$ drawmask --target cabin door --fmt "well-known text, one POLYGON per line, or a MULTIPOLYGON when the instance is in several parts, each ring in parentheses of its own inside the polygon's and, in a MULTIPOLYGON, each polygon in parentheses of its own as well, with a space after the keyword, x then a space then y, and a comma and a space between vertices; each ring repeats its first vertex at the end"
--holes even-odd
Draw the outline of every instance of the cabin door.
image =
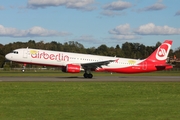
POLYGON ((23 58, 27 58, 28 56, 28 50, 24 50, 23 53, 23 58))
POLYGON ((143 64, 142 69, 145 70, 147 69, 147 62, 143 62, 143 64))

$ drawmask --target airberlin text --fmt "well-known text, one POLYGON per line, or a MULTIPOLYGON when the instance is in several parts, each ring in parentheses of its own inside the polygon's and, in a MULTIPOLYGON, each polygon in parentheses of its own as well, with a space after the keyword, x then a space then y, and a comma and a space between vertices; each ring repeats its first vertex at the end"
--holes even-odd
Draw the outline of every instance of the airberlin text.
POLYGON ((69 61, 69 56, 65 55, 62 53, 57 53, 55 54, 43 52, 38 51, 37 53, 33 54, 31 54, 31 57, 34 58, 40 59, 51 60, 64 61, 69 61))

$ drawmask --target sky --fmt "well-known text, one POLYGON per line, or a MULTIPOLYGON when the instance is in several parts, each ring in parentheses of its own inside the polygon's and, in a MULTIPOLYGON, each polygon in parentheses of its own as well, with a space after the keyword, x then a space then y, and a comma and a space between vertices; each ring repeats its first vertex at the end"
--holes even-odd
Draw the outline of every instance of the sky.
POLYGON ((30 40, 34 40, 37 42, 43 41, 45 43, 55 41, 60 43, 64 43, 70 41, 76 41, 82 44, 87 48, 92 47, 97 47, 105 43, 109 47, 118 45, 122 46, 121 45, 126 42, 137 43, 143 44, 147 46, 154 46, 158 42, 162 42, 167 39, 173 40, 173 44, 172 49, 175 50, 180 47, 180 0, 0 0, 0 44, 7 44, 20 41, 23 42, 27 42, 30 40))

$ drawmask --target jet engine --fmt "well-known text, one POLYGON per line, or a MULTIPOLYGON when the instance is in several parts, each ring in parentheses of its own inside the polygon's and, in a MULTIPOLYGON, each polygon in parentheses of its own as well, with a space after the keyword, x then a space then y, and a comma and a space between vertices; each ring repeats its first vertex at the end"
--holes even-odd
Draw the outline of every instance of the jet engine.
POLYGON ((79 65, 71 64, 67 64, 66 66, 62 68, 63 73, 64 72, 73 73, 79 73, 81 69, 81 66, 79 65))

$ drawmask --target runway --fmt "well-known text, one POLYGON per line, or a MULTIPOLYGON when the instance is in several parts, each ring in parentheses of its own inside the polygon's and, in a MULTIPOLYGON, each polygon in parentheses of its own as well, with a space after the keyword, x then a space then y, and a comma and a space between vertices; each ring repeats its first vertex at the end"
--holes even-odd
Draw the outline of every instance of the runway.
POLYGON ((91 79, 86 79, 82 77, 75 76, 73 77, 0 77, 0 82, 180 82, 180 76, 107 76, 95 77, 91 79))

